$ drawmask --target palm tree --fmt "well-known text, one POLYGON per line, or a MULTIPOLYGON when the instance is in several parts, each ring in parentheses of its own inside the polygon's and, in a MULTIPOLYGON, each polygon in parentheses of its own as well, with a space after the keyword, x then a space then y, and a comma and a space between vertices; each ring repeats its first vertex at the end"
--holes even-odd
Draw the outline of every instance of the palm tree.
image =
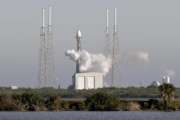
POLYGON ((162 99, 164 109, 166 110, 171 107, 172 103, 173 99, 174 101, 175 92, 175 88, 173 84, 165 83, 163 83, 163 84, 159 86, 160 95, 162 99))

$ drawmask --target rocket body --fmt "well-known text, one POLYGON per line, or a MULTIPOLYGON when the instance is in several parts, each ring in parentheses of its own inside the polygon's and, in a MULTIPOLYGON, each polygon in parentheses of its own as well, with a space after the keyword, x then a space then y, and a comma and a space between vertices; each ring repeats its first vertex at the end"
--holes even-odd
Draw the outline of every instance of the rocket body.
MULTIPOLYGON (((81 50, 81 42, 82 34, 80 30, 78 30, 76 34, 77 48, 77 52, 80 52, 81 50)), ((76 73, 79 73, 80 71, 80 60, 77 60, 76 65, 76 73)))

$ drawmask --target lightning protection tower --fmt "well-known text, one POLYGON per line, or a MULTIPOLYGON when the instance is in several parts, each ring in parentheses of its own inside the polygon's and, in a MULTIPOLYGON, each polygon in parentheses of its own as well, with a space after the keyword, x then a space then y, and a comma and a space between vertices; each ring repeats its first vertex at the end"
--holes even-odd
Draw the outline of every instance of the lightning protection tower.
MULTIPOLYGON (((109 22, 109 8, 106 8, 106 20, 105 35, 105 39, 104 43, 105 41, 104 48, 104 55, 107 57, 111 58, 112 56, 112 41, 110 32, 110 28, 109 25, 110 27, 109 22)), ((105 76, 104 77, 105 82, 104 80, 104 86, 108 86, 106 87, 110 86, 112 81, 111 80, 111 74, 108 74, 105 76)))
POLYGON ((115 85, 119 85, 116 83, 119 83, 120 78, 119 74, 120 76, 120 56, 119 45, 118 34, 118 30, 117 26, 118 28, 117 21, 117 10, 118 9, 114 8, 114 19, 113 34, 112 49, 112 69, 111 73, 112 72, 111 78, 112 82, 111 80, 111 86, 114 87, 118 87, 115 85))
POLYGON ((40 36, 41 40, 40 53, 40 63, 39 82, 39 86, 40 88, 45 87, 52 87, 56 88, 55 73, 54 57, 53 46, 53 39, 52 22, 52 8, 53 7, 49 6, 48 17, 48 25, 45 24, 45 8, 42 9, 42 23, 40 36))
POLYGON ((111 57, 112 62, 111 64, 111 68, 110 75, 109 73, 106 77, 106 82, 109 83, 110 87, 117 87, 119 82, 118 80, 120 79, 120 58, 119 47, 118 32, 117 25, 118 27, 117 22, 117 11, 115 7, 114 12, 114 20, 113 31, 112 38, 111 40, 111 36, 109 21, 109 10, 107 7, 106 12, 106 22, 105 39, 105 44, 104 53, 107 57, 111 57))

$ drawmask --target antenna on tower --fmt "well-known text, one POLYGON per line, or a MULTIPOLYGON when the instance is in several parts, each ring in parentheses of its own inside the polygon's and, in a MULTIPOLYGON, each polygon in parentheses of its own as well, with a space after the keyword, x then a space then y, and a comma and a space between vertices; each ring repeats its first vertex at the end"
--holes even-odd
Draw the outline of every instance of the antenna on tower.
POLYGON ((105 35, 105 40, 104 53, 106 56, 110 56, 111 54, 111 42, 110 37, 109 24, 109 8, 106 8, 106 22, 105 35))
POLYGON ((118 9, 114 8, 114 33, 118 32, 117 31, 117 10, 118 9))
POLYGON ((49 6, 48 17, 48 27, 51 28, 47 30, 49 31, 52 31, 51 26, 52 28, 52 6, 49 6))
POLYGON ((106 8, 106 34, 109 34, 109 10, 110 9, 106 8))
POLYGON ((45 23, 45 8, 42 8, 42 22, 41 31, 41 35, 44 34, 45 34, 45 26, 46 28, 45 23))

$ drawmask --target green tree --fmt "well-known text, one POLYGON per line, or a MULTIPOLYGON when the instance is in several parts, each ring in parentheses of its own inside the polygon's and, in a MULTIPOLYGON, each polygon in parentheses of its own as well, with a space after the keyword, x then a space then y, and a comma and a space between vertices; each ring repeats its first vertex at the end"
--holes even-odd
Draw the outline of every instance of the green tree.
POLYGON ((87 101, 86 99, 85 103, 89 110, 93 111, 96 110, 104 111, 107 110, 107 111, 110 110, 117 110, 119 102, 118 98, 112 95, 105 93, 100 92, 98 93, 97 93, 87 98, 87 101))
POLYGON ((21 97, 21 102, 24 106, 25 110, 31 111, 35 111, 39 109, 39 107, 43 104, 43 100, 42 96, 39 95, 39 94, 31 92, 26 92, 22 94, 21 97))
POLYGON ((173 84, 169 84, 165 83, 159 86, 160 95, 162 99, 163 105, 164 110, 168 110, 168 109, 172 108, 172 103, 174 100, 175 92, 175 88, 173 84))
POLYGON ((57 111, 61 110, 61 101, 60 97, 56 95, 57 96, 46 96, 45 99, 45 104, 48 110, 53 110, 57 111))

